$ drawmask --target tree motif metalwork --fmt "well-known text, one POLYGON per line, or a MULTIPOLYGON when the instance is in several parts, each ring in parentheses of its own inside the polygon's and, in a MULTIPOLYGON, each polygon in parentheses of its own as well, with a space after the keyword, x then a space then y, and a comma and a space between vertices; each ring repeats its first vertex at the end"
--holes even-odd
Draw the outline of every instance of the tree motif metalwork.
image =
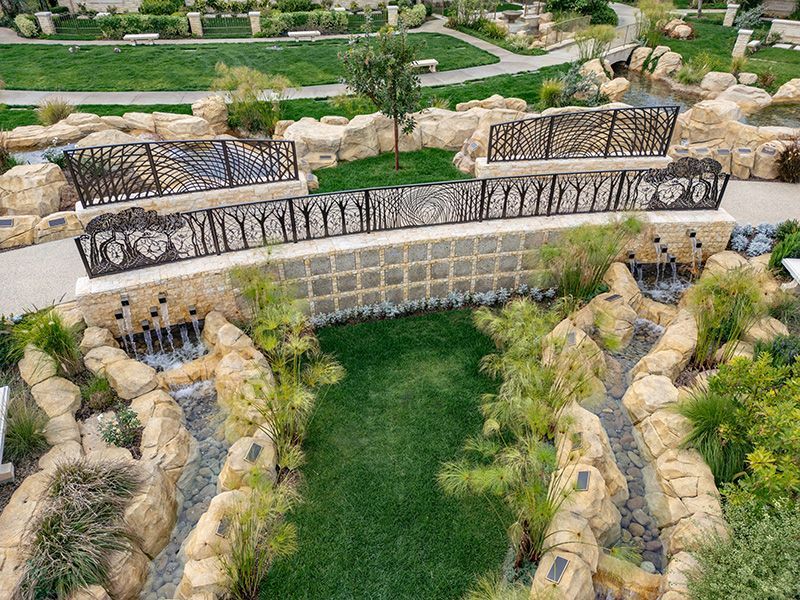
POLYGON ((729 176, 721 172, 721 165, 710 159, 683 158, 662 169, 570 173, 469 180, 345 191, 212 208, 164 216, 139 208, 130 208, 116 214, 107 214, 94 218, 76 241, 88 275, 92 277, 193 258, 257 248, 268 245, 395 229, 502 219, 604 212, 667 210, 705 210, 718 208, 729 176))
POLYGON ((680 108, 676 106, 661 106, 582 111, 538 117, 493 125, 490 130, 487 162, 603 157, 662 156, 666 154, 680 108))
POLYGON ((80 199, 85 207, 186 193, 298 179, 297 157, 294 142, 287 140, 198 140, 151 142, 98 146, 68 150, 64 154, 80 199))

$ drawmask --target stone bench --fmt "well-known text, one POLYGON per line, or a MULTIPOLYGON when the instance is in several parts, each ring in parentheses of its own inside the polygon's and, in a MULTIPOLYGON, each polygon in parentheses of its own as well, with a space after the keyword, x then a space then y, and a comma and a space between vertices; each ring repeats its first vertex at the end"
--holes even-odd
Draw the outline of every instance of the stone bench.
POLYGON ((14 468, 12 463, 3 463, 3 458, 4 442, 6 431, 7 413, 8 405, 10 401, 10 389, 8 386, 0 387, 0 484, 14 480, 14 468))
POLYGON ((432 73, 437 72, 438 60, 434 59, 423 59, 411 62, 412 67, 422 69, 426 68, 432 73))
POLYGON ((123 40, 130 42, 135 46, 139 44, 149 45, 153 45, 156 40, 160 37, 158 33, 145 33, 141 34, 127 34, 123 36, 123 40))
POLYGON ((296 39, 302 41, 313 41, 321 35, 320 31, 314 30, 308 31, 291 31, 286 34, 291 38, 296 39))

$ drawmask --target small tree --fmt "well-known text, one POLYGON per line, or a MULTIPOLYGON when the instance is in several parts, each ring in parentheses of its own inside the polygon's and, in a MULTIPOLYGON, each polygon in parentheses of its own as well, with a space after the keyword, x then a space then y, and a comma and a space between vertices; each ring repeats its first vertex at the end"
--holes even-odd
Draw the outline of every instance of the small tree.
POLYGON ((364 36, 356 39, 349 50, 339 55, 345 70, 345 81, 349 88, 355 93, 369 98, 382 113, 393 120, 394 138, 395 170, 399 170, 399 130, 408 135, 414 130, 416 123, 410 113, 419 108, 421 98, 420 79, 411 63, 416 59, 417 47, 409 42, 406 32, 402 28, 398 31, 388 28, 380 31, 376 36, 364 36))

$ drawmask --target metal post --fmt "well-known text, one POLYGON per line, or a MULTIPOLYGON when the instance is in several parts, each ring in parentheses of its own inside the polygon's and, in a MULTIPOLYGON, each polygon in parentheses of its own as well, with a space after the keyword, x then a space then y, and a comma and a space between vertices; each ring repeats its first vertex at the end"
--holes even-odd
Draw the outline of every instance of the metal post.
POLYGON ((368 188, 367 190, 364 190, 365 207, 366 217, 366 229, 367 233, 371 233, 372 229, 371 224, 371 215, 370 196, 368 188))
POLYGON ((728 184, 730 177, 730 173, 724 173, 724 179, 722 187, 717 197, 716 202, 715 209, 719 209, 722 200, 728 184))
POLYGON ((78 252, 82 260, 84 268, 89 278, 94 278, 96 275, 90 265, 85 253, 82 245, 80 241, 80 236, 73 239, 77 246, 78 252))
POLYGON ((551 158, 551 149, 553 133, 554 123, 554 116, 549 117, 548 134, 547 141, 545 149, 545 159, 551 158))
POLYGON ((145 147, 147 156, 158 196, 162 196, 163 194, 155 164, 152 154, 150 144, 146 142, 145 147))
POLYGON ((292 239, 295 244, 298 240, 297 237, 297 233, 295 217, 294 210, 294 199, 288 199, 287 201, 289 208, 291 228, 292 228, 292 239))
POLYGON ((83 186, 81 182, 77 179, 75 170, 73 166, 73 159, 71 153, 65 153, 66 162, 69 170, 81 203, 84 208, 89 206, 83 192, 83 186))
POLYGON ((229 159, 229 155, 226 141, 222 141, 223 157, 223 162, 228 186, 233 188, 233 178, 230 164, 229 159))
POLYGON ((552 176, 549 196, 548 201, 547 212, 547 216, 551 216, 552 205, 555 189, 557 175, 553 174, 552 176))
POLYGON ((619 202, 622 190, 623 184, 625 180, 626 174, 626 170, 622 170, 620 173, 617 192, 614 202, 614 209, 616 210, 619 205, 619 202))
POLYGON ((220 256, 221 251, 217 232, 213 214, 213 209, 206 209, 207 218, 212 236, 212 240, 214 247, 215 253, 220 256))
POLYGON ((608 135, 604 152, 604 158, 608 158, 609 151, 612 141, 615 124, 617 117, 618 111, 614 110, 612 113, 612 117, 608 135))
POLYGON ((486 199, 487 183, 486 179, 482 179, 481 182, 479 211, 478 220, 481 221, 484 219, 484 213, 487 212, 488 214, 488 208, 486 203, 486 199))

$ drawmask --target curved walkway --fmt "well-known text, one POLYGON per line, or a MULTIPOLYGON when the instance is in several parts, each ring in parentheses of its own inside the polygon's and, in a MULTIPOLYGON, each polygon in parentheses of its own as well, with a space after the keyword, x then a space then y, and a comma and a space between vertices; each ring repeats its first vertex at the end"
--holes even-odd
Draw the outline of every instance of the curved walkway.
MULTIPOLYGON (((39 245, 30 246, 0 253, 0 273, 2 277, 0 288, 0 315, 19 314, 34 307, 42 307, 50 304, 74 299, 76 280, 86 275, 72 238, 39 245)), ((792 218, 800 220, 800 197, 797 193, 797 185, 774 182, 733 180, 728 185, 722 207, 739 222, 755 224, 765 222, 775 223, 792 218)))
MULTIPOLYGON (((499 58, 499 62, 493 64, 441 72, 421 74, 420 78, 423 86, 451 85, 501 75, 535 71, 544 67, 560 64, 574 60, 577 56, 577 49, 572 45, 559 48, 540 56, 519 55, 474 37, 446 27, 444 18, 436 18, 425 23, 414 32, 440 33, 462 40, 499 58)), ((145 105, 150 104, 189 104, 208 96, 213 92, 206 91, 102 92, 72 92, 50 91, 0 90, 0 103, 11 105, 36 105, 49 96, 57 96, 75 105, 92 104, 145 105)), ((58 44, 63 45, 119 45, 121 41, 109 40, 84 41, 40 40, 18 37, 9 29, 0 29, 0 43, 58 44), (11 31, 14 40, 7 39, 11 31)), ((326 98, 345 93, 346 87, 342 84, 329 84, 293 88, 287 94, 288 99, 309 98, 326 98)), ((244 38, 219 40, 210 39, 164 40, 160 44, 252 43, 286 41, 286 38, 244 38)), ((636 9, 628 5, 613 3, 613 7, 619 17, 619 29, 636 22, 636 9)), ((350 36, 324 36, 330 38, 345 38, 350 36)))

